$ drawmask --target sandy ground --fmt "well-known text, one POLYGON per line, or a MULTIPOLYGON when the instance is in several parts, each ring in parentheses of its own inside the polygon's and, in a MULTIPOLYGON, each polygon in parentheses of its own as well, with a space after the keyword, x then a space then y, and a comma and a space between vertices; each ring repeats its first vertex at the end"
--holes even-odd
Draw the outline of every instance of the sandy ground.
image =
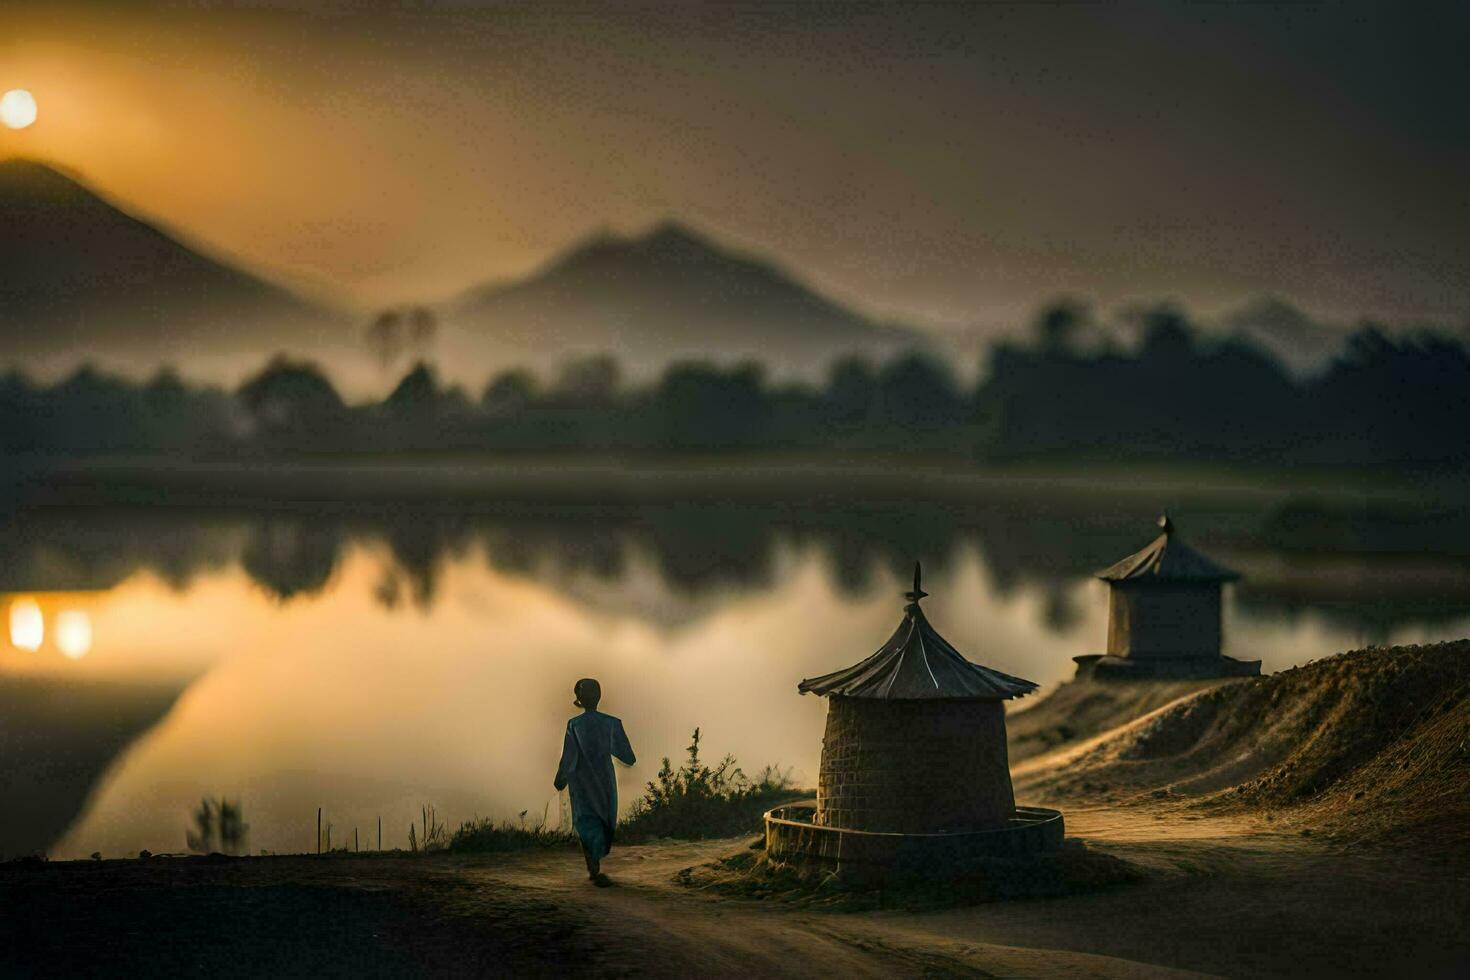
POLYGON ((1205 818, 1163 805, 1154 809, 1078 809, 1068 814, 1070 834, 1143 867, 1146 877, 1137 883, 1079 897, 993 903, 937 912, 831 912, 723 898, 676 883, 677 871, 741 849, 745 840, 644 845, 619 849, 605 865, 617 886, 596 890, 578 874, 579 857, 562 851, 480 856, 187 859, 0 866, 0 973, 6 976, 114 973, 396 975, 906 976, 961 975, 1043 977, 1465 975, 1470 966, 1470 872, 1464 865, 1424 864, 1387 851, 1345 853, 1255 818, 1205 818))
POLYGON ((748 850, 749 839, 620 847, 604 866, 617 885, 598 890, 585 879, 578 854, 564 849, 499 855, 370 855, 165 859, 0 865, 0 978, 35 975, 464 976, 938 976, 1077 977, 1232 976, 1470 976, 1470 860, 1465 833, 1470 648, 1462 644, 1360 651, 1267 678, 1184 695, 1168 687, 1071 686, 1023 716, 1038 750, 1012 770, 1022 802, 1052 802, 1064 811, 1070 836, 1139 870, 1138 880, 1064 898, 1000 901, 934 911, 845 912, 781 899, 734 899, 700 883, 730 882, 727 871, 683 876, 680 871, 748 850), (1318 788, 1304 805, 1290 789, 1303 780, 1318 788))
POLYGON ((1103 734, 1199 691, 1240 681, 1232 679, 1137 680, 1115 683, 1083 681, 1066 682, 1040 699, 1026 703, 1007 715, 1008 752, 1013 767, 1022 762, 1103 734))

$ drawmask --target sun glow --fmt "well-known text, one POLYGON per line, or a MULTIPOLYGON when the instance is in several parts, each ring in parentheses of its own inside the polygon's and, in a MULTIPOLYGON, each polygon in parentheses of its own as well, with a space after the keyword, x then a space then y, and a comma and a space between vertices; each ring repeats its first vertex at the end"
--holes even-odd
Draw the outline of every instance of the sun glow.
POLYGON ((90 617, 86 612, 78 610, 68 610, 60 613, 55 620, 55 633, 57 645, 66 657, 74 660, 83 657, 90 651, 93 640, 93 631, 90 617))
POLYGON ((11 604, 9 615, 10 638, 12 645, 19 649, 34 651, 39 649, 44 639, 44 617, 39 604, 33 598, 20 598, 11 604))
POLYGON ((24 89, 13 89, 0 96, 0 122, 8 128, 17 130, 27 128, 36 121, 38 114, 38 106, 32 93, 24 89))

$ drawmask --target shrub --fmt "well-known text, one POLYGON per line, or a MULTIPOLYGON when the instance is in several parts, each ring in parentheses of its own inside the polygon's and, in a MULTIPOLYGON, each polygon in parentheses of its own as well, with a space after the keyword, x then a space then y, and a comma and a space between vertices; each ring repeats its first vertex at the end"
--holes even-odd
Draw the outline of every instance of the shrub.
MULTIPOLYGON (((659 771, 618 827, 617 838, 622 843, 660 838, 701 839, 725 837, 759 831, 762 813, 774 806, 807 795, 792 786, 789 772, 768 765, 753 779, 745 775, 730 755, 711 767, 700 759, 700 730, 695 728, 686 761, 676 770, 666 756, 659 771)), ((577 846, 577 836, 567 829, 548 826, 546 810, 535 823, 528 824, 524 810, 514 822, 479 818, 463 823, 447 842, 449 851, 484 853, 577 846)))
POLYGON ((697 727, 687 748, 688 759, 676 770, 666 756, 660 769, 619 829, 619 837, 627 841, 663 837, 686 839, 700 839, 730 836, 759 829, 761 816, 768 808, 803 795, 791 785, 789 772, 767 765, 754 781, 746 776, 729 754, 711 768, 700 760, 700 731, 697 727))

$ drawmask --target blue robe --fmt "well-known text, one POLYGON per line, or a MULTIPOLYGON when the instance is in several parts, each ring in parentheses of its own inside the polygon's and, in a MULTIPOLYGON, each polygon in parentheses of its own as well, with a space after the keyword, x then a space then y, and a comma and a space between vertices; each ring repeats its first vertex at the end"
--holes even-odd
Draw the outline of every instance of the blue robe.
POLYGON ((561 759, 555 781, 557 788, 568 787, 570 795, 573 827, 591 857, 598 860, 610 851, 618 818, 617 784, 612 762, 613 758, 631 766, 636 760, 621 722, 618 718, 590 709, 568 721, 561 759))

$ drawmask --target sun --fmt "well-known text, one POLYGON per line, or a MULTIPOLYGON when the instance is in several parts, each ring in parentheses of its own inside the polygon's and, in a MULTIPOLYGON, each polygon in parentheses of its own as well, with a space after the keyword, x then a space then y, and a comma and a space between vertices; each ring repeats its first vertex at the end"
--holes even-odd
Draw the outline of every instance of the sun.
POLYGON ((32 93, 24 89, 13 89, 0 96, 0 123, 8 128, 17 130, 27 128, 35 122, 38 114, 37 103, 32 93))

